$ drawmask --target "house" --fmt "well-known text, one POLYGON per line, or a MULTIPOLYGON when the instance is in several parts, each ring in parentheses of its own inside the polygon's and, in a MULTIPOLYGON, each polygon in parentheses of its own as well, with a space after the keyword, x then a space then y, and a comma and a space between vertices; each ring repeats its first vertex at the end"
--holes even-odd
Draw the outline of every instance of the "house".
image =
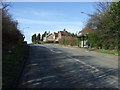
POLYGON ((54 37, 53 35, 54 41, 54 42, 58 42, 60 38, 61 39, 63 37, 71 37, 73 35, 67 31, 66 30, 65 28, 63 31, 58 31, 58 33, 55 33, 54 31, 54 37))
POLYGON ((89 33, 89 30, 86 28, 82 29, 78 34, 78 35, 87 34, 89 33))
POLYGON ((89 30, 88 28, 84 28, 77 34, 80 35, 84 34, 84 35, 88 34, 92 34, 96 32, 96 29, 89 30))
POLYGON ((58 33, 58 37, 59 39, 63 37, 72 37, 72 34, 67 31, 66 30, 65 28, 63 31, 59 31, 58 33))
POLYGON ((54 37, 53 35, 54 41, 54 42, 58 42, 59 40, 58 33, 55 33, 54 31, 54 37))
POLYGON ((58 37, 58 33, 55 33, 54 31, 54 39, 57 39, 58 37))
POLYGON ((58 42, 60 38, 61 39, 63 37, 71 37, 73 35, 67 31, 66 30, 65 28, 63 31, 58 31, 58 33, 56 33, 54 32, 53 34, 49 32, 49 34, 48 32, 44 38, 44 41, 47 42, 58 42))
POLYGON ((45 41, 50 42, 54 42, 55 38, 54 39, 54 34, 50 33, 52 34, 49 34, 46 38, 48 39, 45 41))
POLYGON ((46 42, 47 42, 47 38, 51 35, 50 30, 47 34, 47 32, 43 33, 46 35, 43 37, 43 41, 46 42))
POLYGON ((54 32, 55 33, 48 36, 47 37, 47 41, 51 41, 58 42, 60 38, 61 39, 63 37, 69 37, 67 36, 71 37, 73 35, 67 31, 66 30, 65 28, 63 31, 58 31, 58 33, 54 32))

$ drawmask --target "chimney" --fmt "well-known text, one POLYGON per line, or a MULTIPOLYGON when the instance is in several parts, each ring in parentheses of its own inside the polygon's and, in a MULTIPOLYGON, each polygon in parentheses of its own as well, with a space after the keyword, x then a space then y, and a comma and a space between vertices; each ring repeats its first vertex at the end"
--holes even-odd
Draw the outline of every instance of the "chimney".
POLYGON ((66 29, 62 30, 65 32, 66 32, 66 29))

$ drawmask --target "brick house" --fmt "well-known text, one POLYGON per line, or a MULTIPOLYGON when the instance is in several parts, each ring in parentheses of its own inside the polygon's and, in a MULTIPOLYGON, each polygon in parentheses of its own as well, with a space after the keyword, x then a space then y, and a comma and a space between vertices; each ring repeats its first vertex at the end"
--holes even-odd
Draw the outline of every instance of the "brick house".
POLYGON ((58 33, 55 33, 55 31, 52 35, 52 33, 47 34, 46 38, 46 42, 58 42, 60 38, 61 39, 63 37, 71 37, 73 35, 67 31, 66 30, 65 28, 63 31, 58 31, 58 33))
POLYGON ((64 31, 59 31, 58 33, 58 37, 59 39, 63 37, 71 37, 73 35, 69 32, 65 30, 67 29, 62 30, 64 31))

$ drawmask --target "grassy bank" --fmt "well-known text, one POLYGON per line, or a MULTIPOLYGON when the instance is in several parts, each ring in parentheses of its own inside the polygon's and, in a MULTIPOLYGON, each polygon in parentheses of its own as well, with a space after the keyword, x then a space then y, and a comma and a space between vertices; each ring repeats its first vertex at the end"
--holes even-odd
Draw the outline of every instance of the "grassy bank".
POLYGON ((2 84, 3 88, 11 88, 12 84, 13 84, 16 77, 19 71, 20 71, 21 65, 23 62, 24 58, 25 58, 28 47, 29 46, 22 44, 18 44, 20 45, 16 45, 18 46, 10 50, 10 52, 6 54, 3 54, 2 63, 2 71, 3 69, 2 73, 3 77, 2 76, 3 81, 2 79, 2 84))
POLYGON ((99 49, 95 50, 95 51, 103 53, 112 54, 118 56, 120 55, 120 51, 118 54, 118 50, 108 50, 102 49, 99 49))

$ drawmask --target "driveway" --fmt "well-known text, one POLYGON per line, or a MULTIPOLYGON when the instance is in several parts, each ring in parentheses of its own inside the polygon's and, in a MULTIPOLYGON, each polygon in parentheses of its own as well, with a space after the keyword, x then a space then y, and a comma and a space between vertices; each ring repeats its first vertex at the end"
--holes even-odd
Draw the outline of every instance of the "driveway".
POLYGON ((62 46, 55 44, 46 44, 44 45, 30 45, 30 49, 29 56, 22 75, 19 83, 18 88, 118 88, 118 57, 113 55, 98 53, 93 51, 89 51, 75 47, 68 47, 62 46))

